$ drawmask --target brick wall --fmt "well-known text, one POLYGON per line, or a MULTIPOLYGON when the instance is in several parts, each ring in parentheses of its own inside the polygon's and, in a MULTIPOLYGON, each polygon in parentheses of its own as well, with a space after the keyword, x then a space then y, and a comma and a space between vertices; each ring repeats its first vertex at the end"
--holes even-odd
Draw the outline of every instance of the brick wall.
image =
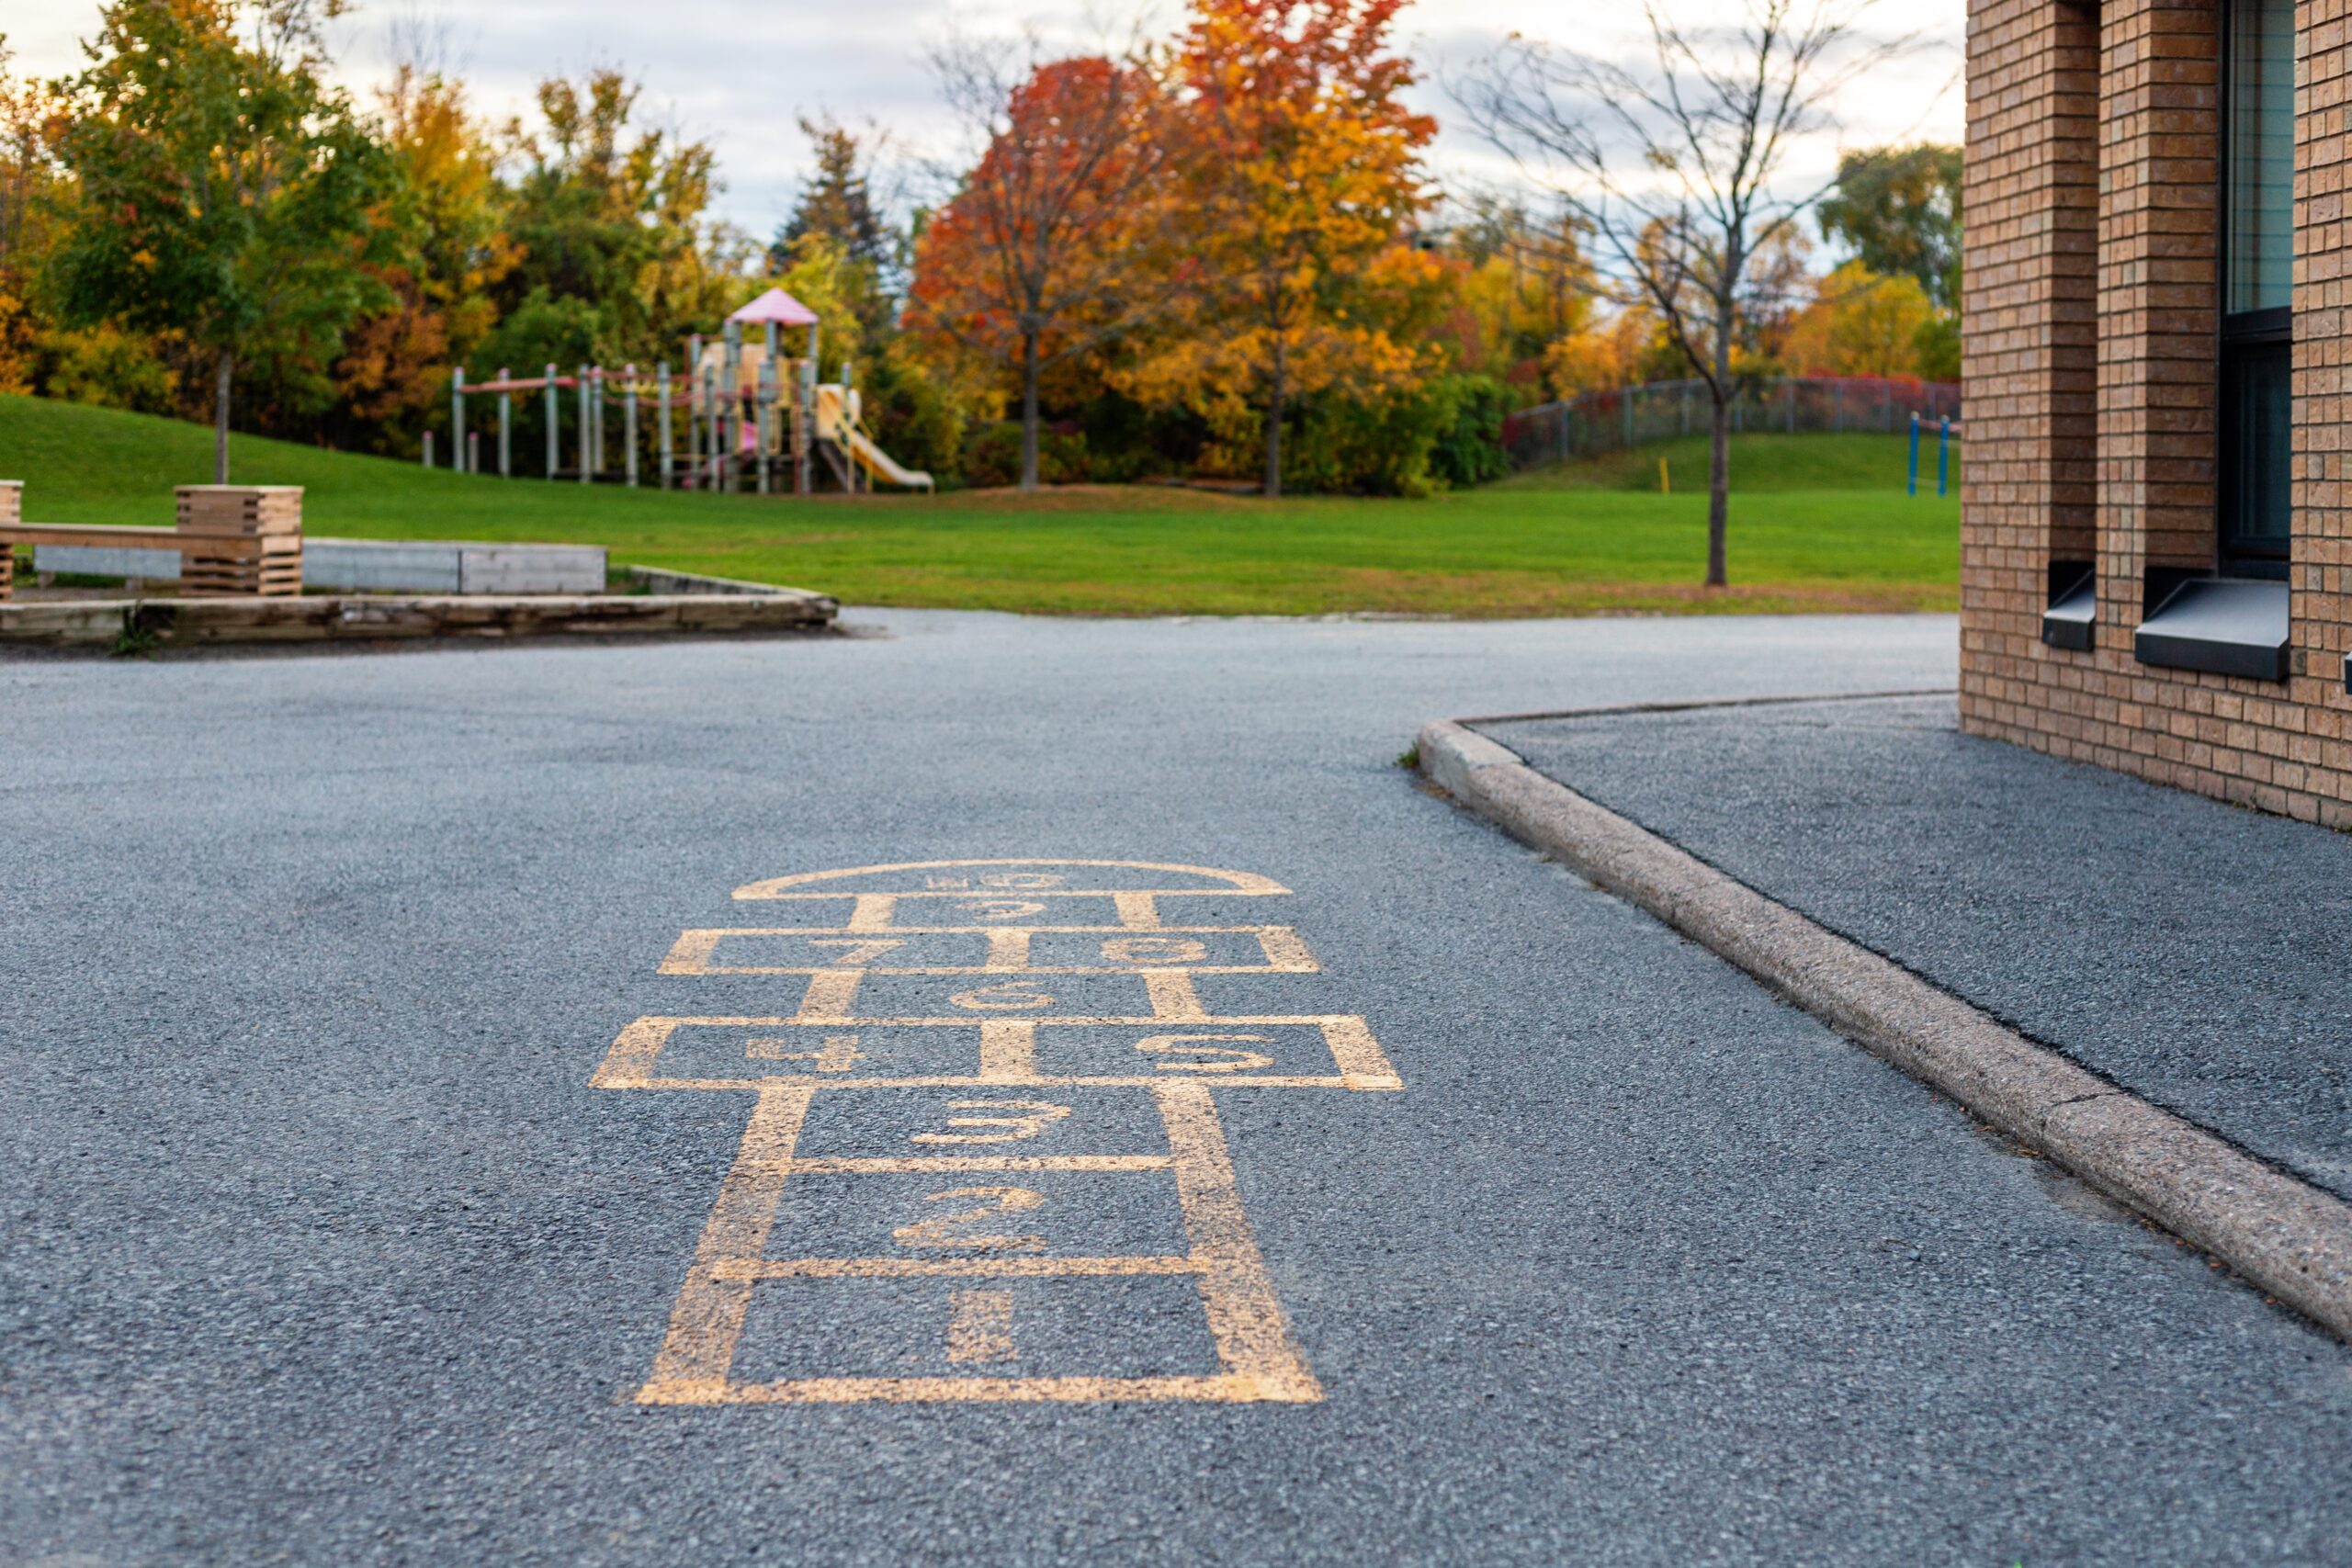
POLYGON ((2096 251, 2098 28, 2095 12, 2071 0, 1972 0, 1969 32, 1963 353, 1970 424, 1962 453, 1962 652, 1984 679, 1963 694, 1963 708, 1987 712, 2017 706, 2041 682, 2039 629, 2051 559, 2092 560, 2096 372, 2096 251))
POLYGON ((2352 231, 2344 213, 2346 105, 2352 96, 2352 0, 2303 0, 2299 15, 2292 679, 2277 682, 2142 666, 2132 656, 2148 566, 2212 567, 2215 502, 2219 6, 2211 0, 2111 0, 2093 10, 2058 0, 1971 0, 1966 357, 1970 424, 1962 487, 1962 718, 1965 729, 2283 813, 2352 827, 2352 702, 2344 692, 2342 658, 2352 638, 2345 571, 2352 563, 2352 358, 2343 337, 2352 310, 2352 231), (2040 171, 2072 169, 2085 73, 2071 66, 2095 32, 2097 103, 2096 415, 2092 430, 2067 416, 2083 352, 2072 281, 2082 220, 2078 182, 2040 171), (2088 652, 2052 649, 2038 640, 2050 560, 2076 558, 2084 507, 2069 476, 2096 456, 2097 646, 2088 652))
POLYGON ((2142 581, 2147 565, 2210 570, 2214 566, 2218 456, 2220 6, 2214 0, 2107 0, 2100 22, 2098 414, 2098 565, 2102 588, 2098 640, 2127 649, 2142 616, 2141 596, 2123 588, 2142 581))
POLYGON ((2352 645, 2352 226, 2347 226, 2347 189, 2352 189, 2352 164, 2345 144, 2352 96, 2352 0, 2302 0, 2299 12, 2294 371, 2294 541, 2290 571, 2293 619, 2301 665, 2294 688, 2310 707, 2304 732, 2290 749, 2290 761, 2309 772, 2302 787, 2321 790, 2338 802, 2352 797, 2352 758, 2345 753, 2352 734, 2352 704, 2339 683, 2352 645))

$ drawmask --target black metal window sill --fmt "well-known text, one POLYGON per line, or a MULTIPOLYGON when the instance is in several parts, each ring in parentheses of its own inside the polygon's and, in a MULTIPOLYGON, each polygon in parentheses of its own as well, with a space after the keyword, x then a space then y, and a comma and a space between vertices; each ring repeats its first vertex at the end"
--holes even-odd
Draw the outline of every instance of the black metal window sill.
POLYGON ((2283 682, 2289 673, 2290 591, 2286 581, 2199 577, 2180 583, 2144 618, 2134 637, 2134 657, 2142 664, 2283 682))
POLYGON ((2046 646, 2086 652, 2093 648, 2097 604, 2095 573, 2086 569, 2067 574, 2066 586, 2057 586, 2060 568, 2052 567, 2053 587, 2050 602, 2041 618, 2041 636, 2046 646))

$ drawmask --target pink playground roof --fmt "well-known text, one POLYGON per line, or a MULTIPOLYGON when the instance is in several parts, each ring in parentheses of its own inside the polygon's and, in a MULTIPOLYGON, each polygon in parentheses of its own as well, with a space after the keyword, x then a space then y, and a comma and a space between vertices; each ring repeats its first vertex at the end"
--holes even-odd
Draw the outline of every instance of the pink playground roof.
POLYGON ((815 313, 780 288, 770 289, 731 314, 728 319, 729 323, 761 324, 772 321, 783 326, 809 326, 818 324, 819 319, 815 313))

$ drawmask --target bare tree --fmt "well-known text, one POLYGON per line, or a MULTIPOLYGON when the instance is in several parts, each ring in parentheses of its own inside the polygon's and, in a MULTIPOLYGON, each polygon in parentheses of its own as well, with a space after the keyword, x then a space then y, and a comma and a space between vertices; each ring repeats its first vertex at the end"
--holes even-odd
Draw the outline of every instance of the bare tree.
POLYGON ((1022 425, 1021 488, 1039 485, 1039 386, 1046 369, 1139 325, 1166 304, 1174 274, 1151 256, 1171 152, 1165 103, 1155 78, 1133 55, 1045 60, 1035 38, 1022 48, 956 38, 933 47, 930 60, 943 99, 966 133, 967 166, 935 171, 953 193, 923 227, 911 291, 911 324, 941 332, 966 348, 1019 375, 1022 425))
POLYGON ((1852 82, 1919 47, 1919 33, 1877 34, 1865 27, 1879 0, 1747 0, 1743 19, 1726 26, 1697 27, 1673 20, 1658 0, 1642 6, 1651 41, 1647 58, 1630 63, 1515 38, 1474 71, 1455 93, 1484 136, 1558 196, 1594 239, 1606 286, 1621 305, 1649 310, 1710 392, 1712 405, 1707 586, 1725 585, 1734 342, 1749 309, 1779 287, 1773 262, 1803 215, 1835 186, 1835 179, 1790 190, 1783 167, 1799 142, 1837 128, 1831 105, 1852 82))

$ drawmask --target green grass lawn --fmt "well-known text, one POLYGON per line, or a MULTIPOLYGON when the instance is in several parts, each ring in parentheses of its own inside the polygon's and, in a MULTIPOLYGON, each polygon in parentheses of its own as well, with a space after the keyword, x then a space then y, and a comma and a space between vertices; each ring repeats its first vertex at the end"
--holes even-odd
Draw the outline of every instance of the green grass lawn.
MULTIPOLYGON (((232 440, 232 473, 241 481, 305 485, 305 526, 312 534, 361 537, 571 542, 608 546, 614 559, 818 589, 855 604, 1107 615, 1402 612, 1484 616, 1627 612, 1945 609, 1957 602, 1957 500, 1905 497, 1901 437, 1755 434, 1736 441, 1728 593, 1699 590, 1704 550, 1704 446, 1677 442, 1606 462, 1527 474, 1482 490, 1419 501, 1306 498, 1276 502, 1154 488, 1079 487, 1027 498, 1005 491, 776 501, 476 478, 244 436, 232 440), (1674 494, 1655 494, 1658 456, 1670 462, 1674 494)), ((173 485, 209 480, 211 434, 193 424, 15 396, 0 396, 0 478, 22 478, 28 521, 169 525, 173 485)))

